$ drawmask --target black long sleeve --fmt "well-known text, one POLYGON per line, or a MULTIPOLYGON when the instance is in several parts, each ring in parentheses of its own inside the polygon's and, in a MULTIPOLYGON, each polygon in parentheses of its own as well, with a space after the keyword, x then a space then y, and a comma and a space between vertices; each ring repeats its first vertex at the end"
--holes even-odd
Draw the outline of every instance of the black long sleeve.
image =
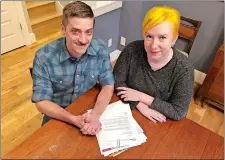
MULTIPOLYGON (((115 85, 114 83, 115 92, 118 93, 117 87, 129 87, 129 85, 127 85, 127 78, 129 73, 130 63, 129 52, 132 52, 132 48, 128 46, 122 51, 118 59, 117 60, 113 71, 115 79, 115 85)), ((129 104, 131 109, 135 108, 139 102, 137 101, 128 101, 129 104)))
MULTIPOLYGON (((189 59, 177 50, 173 49, 174 53, 172 58, 168 64, 159 70, 153 71, 148 63, 147 58, 147 54, 144 48, 144 41, 134 41, 127 46, 121 53, 115 65, 114 71, 115 81, 115 88, 122 86, 128 87, 137 90, 154 97, 154 99, 152 103, 149 107, 156 110, 164 115, 169 118, 176 120, 183 118, 187 114, 192 95, 193 88, 194 82, 194 68, 192 64, 187 60, 189 59)), ((128 101, 132 109, 140 102, 136 101, 128 101)))

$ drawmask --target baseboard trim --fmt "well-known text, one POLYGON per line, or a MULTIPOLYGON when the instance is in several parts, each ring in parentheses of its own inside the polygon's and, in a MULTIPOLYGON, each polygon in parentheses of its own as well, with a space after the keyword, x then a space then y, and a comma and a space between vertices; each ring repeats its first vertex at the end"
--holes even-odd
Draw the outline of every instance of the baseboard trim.
POLYGON ((120 50, 114 50, 114 51, 110 53, 110 60, 111 62, 117 59, 119 56, 121 52, 120 50))
POLYGON ((202 72, 195 69, 194 72, 195 82, 201 85, 201 83, 202 85, 206 76, 206 74, 202 72))
MULTIPOLYGON (((206 74, 202 72, 195 69, 194 72, 194 81, 199 84, 201 85, 201 83, 202 85, 206 76, 206 74)), ((116 50, 110 53, 110 58, 111 62, 117 59, 119 56, 121 52, 120 50, 116 50)))
POLYGON ((34 33, 30 33, 29 35, 30 39, 30 44, 35 43, 36 42, 36 38, 34 33))

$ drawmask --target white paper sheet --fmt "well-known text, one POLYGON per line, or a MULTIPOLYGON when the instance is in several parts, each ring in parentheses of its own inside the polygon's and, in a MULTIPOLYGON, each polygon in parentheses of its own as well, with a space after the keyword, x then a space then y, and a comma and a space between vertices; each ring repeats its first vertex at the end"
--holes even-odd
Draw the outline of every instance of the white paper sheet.
POLYGON ((143 130, 136 121, 133 117, 130 109, 129 104, 125 104, 120 101, 118 101, 109 105, 108 105, 104 112, 101 116, 100 119, 101 124, 102 122, 102 130, 96 135, 98 142, 101 154, 105 156, 107 156, 115 152, 126 149, 126 150, 132 147, 140 145, 146 142, 147 137, 144 135, 143 130))

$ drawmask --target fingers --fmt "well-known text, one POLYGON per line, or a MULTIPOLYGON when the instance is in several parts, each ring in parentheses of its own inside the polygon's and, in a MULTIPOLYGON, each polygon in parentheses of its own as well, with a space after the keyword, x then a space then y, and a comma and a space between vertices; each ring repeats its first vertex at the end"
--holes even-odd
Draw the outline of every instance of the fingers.
POLYGON ((91 135, 95 135, 95 133, 97 129, 93 128, 91 130, 91 135))
POLYGON ((98 127, 94 129, 94 132, 92 132, 92 135, 96 135, 100 130, 101 132, 101 125, 98 126, 98 127))
POLYGON ((92 116, 88 113, 86 113, 82 115, 83 118, 85 123, 90 123, 92 120, 92 116))
POLYGON ((84 132, 89 128, 90 124, 91 123, 85 123, 84 126, 79 130, 82 132, 84 132))
POLYGON ((77 116, 73 116, 75 117, 73 123, 74 125, 80 128, 84 128, 83 127, 85 124, 84 120, 81 115, 77 116))
POLYGON ((127 87, 117 87, 117 90, 127 90, 127 87))
POLYGON ((84 118, 88 116, 88 113, 85 113, 81 116, 84 118))
POLYGON ((163 123, 161 122, 166 122, 166 118, 165 120, 164 116, 162 116, 159 114, 155 114, 150 116, 153 120, 154 119, 155 122, 158 122, 156 121, 163 123))
POLYGON ((99 132, 100 128, 93 128, 91 132, 91 135, 95 135, 99 132))
POLYGON ((85 116, 84 122, 86 123, 90 123, 92 121, 92 117, 90 116, 86 117, 85 116))
POLYGON ((155 111, 157 115, 163 119, 166 119, 166 116, 165 116, 159 112, 155 111))
POLYGON ((161 121, 159 122, 166 122, 166 117, 164 115, 160 114, 156 116, 158 116, 158 117, 161 121))
POLYGON ((158 120, 160 122, 166 122, 166 117, 162 114, 156 111, 155 110, 155 114, 154 118, 158 120))
POLYGON ((164 119, 163 119, 157 115, 153 117, 155 119, 160 122, 164 122, 164 119))
POLYGON ((155 123, 158 122, 156 121, 163 123, 161 122, 166 122, 166 117, 160 113, 156 111, 154 111, 153 114, 149 115, 148 118, 155 123))
POLYGON ((101 131, 101 128, 98 128, 95 133, 96 134, 101 131))
POLYGON ((100 131, 101 127, 102 124, 99 122, 94 122, 90 123, 85 123, 85 125, 80 131, 83 133, 81 134, 90 135, 95 135, 100 131))
POLYGON ((128 100, 126 93, 125 92, 127 91, 122 91, 117 94, 117 96, 121 96, 119 97, 125 101, 129 101, 128 100), (119 93, 120 93, 120 94, 119 95, 119 93))
POLYGON ((117 93, 117 97, 118 96, 126 94, 126 91, 121 91, 117 93))
POLYGON ((92 135, 96 135, 101 129, 102 128, 91 128, 82 133, 85 134, 92 135))
POLYGON ((126 98, 126 95, 122 95, 122 96, 119 97, 123 99, 126 98))
POLYGON ((95 135, 102 129, 100 128, 93 128, 90 126, 87 130, 82 132, 82 134, 89 135, 95 135))
POLYGON ((150 116, 148 118, 155 123, 158 122, 150 116))
POLYGON ((82 119, 80 122, 80 128, 83 128, 85 125, 85 123, 82 119))
POLYGON ((93 135, 94 131, 95 133, 95 128, 93 128, 90 126, 87 130, 82 133, 84 134, 93 135))

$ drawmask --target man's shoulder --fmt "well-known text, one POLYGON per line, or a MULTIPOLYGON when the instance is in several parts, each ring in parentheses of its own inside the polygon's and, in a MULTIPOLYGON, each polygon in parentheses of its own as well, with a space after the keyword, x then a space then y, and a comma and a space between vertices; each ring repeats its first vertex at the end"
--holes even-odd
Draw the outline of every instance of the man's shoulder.
POLYGON ((109 54, 108 52, 108 48, 105 42, 102 40, 98 38, 93 38, 90 44, 89 49, 90 52, 94 52, 95 55, 100 56, 105 56, 109 54))
POLYGON ((103 48, 107 47, 106 43, 101 39, 97 38, 94 37, 93 39, 92 37, 91 46, 94 46, 92 47, 99 49, 97 48, 102 48, 103 46, 103 48))
POLYGON ((40 59, 44 59, 42 58, 46 59, 47 57, 47 59, 52 57, 53 56, 57 56, 61 50, 60 47, 61 47, 63 42, 64 42, 64 38, 59 38, 55 40, 51 42, 50 42, 47 44, 43 46, 36 51, 36 55, 34 55, 40 59))

